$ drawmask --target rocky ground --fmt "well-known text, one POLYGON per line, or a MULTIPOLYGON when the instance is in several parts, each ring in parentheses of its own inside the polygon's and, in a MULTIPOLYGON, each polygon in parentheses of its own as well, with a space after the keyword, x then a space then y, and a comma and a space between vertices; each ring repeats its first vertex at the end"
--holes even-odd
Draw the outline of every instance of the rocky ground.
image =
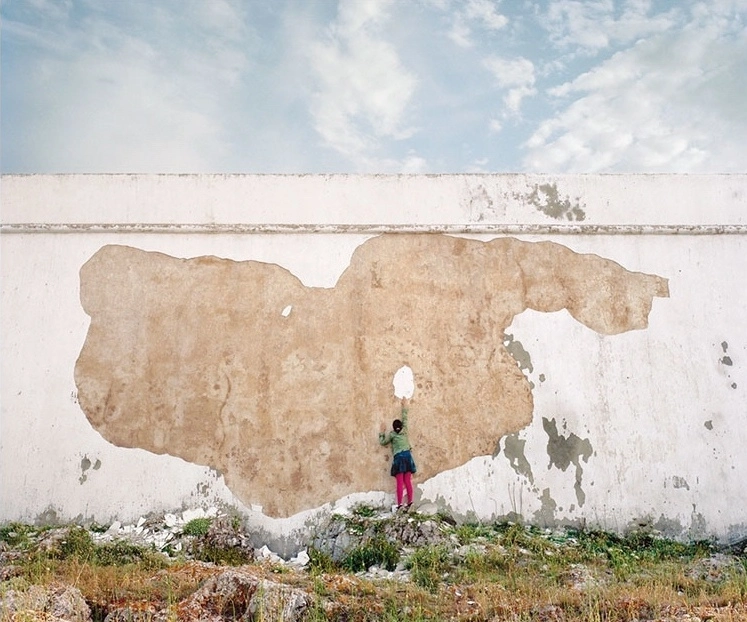
MULTIPOLYGON (((530 537, 522 526, 484 527, 459 525, 447 515, 424 511, 407 513, 360 506, 330 515, 310 536, 307 546, 286 560, 263 545, 255 549, 238 519, 211 508, 140 519, 136 524, 38 529, 20 525, 6 525, 0 532, 0 620, 62 620, 89 622, 196 620, 416 620, 463 619, 467 620, 532 619, 561 622, 595 618, 589 614, 568 614, 589 600, 588 594, 603 594, 620 568, 568 560, 557 582, 572 597, 533 595, 538 603, 524 602, 519 585, 512 615, 496 602, 509 596, 500 581, 517 569, 540 576, 555 573, 553 559, 563 555, 563 546, 579 547, 570 533, 535 530, 530 537), (90 567, 128 566, 149 570, 148 581, 156 583, 183 581, 192 588, 171 598, 142 598, 128 601, 97 593, 89 578, 90 567), (40 570, 35 576, 34 563, 63 559, 78 562, 79 581, 64 582, 40 570), (399 612, 393 603, 404 598, 405 604, 399 612), (572 603, 567 607, 543 600, 572 603)), ((744 541, 720 552, 714 547, 683 565, 683 584, 718 597, 649 605, 644 597, 624 616, 601 607, 599 620, 747 620, 744 602, 747 586, 744 541)), ((625 595, 609 599, 627 603, 625 595)), ((101 587, 107 595, 118 591, 101 587)))

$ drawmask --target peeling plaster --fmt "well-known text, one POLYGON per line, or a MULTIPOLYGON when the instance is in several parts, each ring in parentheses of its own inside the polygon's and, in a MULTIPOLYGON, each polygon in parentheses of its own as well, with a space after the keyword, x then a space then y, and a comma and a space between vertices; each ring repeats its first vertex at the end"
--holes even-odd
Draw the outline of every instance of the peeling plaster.
MULTIPOLYGON (((92 320, 74 372, 81 407, 95 429, 113 444, 173 455, 219 470, 232 492, 248 506, 261 506, 269 516, 288 516, 356 492, 389 491, 388 454, 376 443, 378 429, 398 412, 391 388, 393 375, 406 363, 416 377, 409 426, 421 478, 426 479, 493 451, 501 438, 525 428, 532 419, 533 403, 529 382, 504 344, 505 328, 526 308, 549 312, 566 308, 575 319, 604 336, 647 327, 654 296, 668 297, 667 279, 628 271, 615 262, 593 255, 578 254, 559 244, 500 238, 487 242, 447 236, 398 234, 375 237, 358 247, 334 289, 307 287, 281 266, 253 261, 238 262, 212 257, 185 259, 114 245, 102 247, 81 269, 80 301, 92 320), (278 311, 293 307, 287 318, 278 311)), ((576 495, 582 505, 580 456, 588 460, 585 445, 555 434, 548 445, 552 466, 576 460, 576 495)))
POLYGON ((530 355, 524 348, 521 342, 514 340, 514 336, 511 334, 505 334, 504 345, 521 370, 530 373, 534 371, 530 355))
POLYGON ((547 452, 550 459, 548 469, 554 466, 564 472, 571 464, 575 464, 575 482, 574 487, 579 506, 583 506, 586 498, 582 488, 583 469, 581 465, 580 458, 586 463, 593 454, 593 449, 589 439, 582 439, 572 432, 567 438, 558 433, 555 419, 549 420, 543 416, 543 427, 548 436, 547 452))
POLYGON ((473 222, 481 222, 485 220, 496 216, 496 212, 493 200, 484 185, 481 184, 469 189, 467 199, 468 203, 469 219, 473 222))
POLYGON ((557 505, 553 498, 551 497, 549 488, 544 488, 540 498, 541 508, 534 513, 534 523, 542 527, 551 527, 556 524, 555 513, 557 505))
POLYGON ((531 192, 524 196, 517 197, 532 205, 537 209, 546 215, 557 220, 580 221, 585 220, 586 215, 580 204, 580 198, 576 197, 573 203, 568 195, 561 200, 556 183, 550 184, 536 184, 531 192))
POLYGON ((518 434, 509 434, 504 439, 505 446, 504 453, 512 469, 518 474, 526 478, 530 483, 534 483, 534 479, 530 464, 525 455, 524 451, 526 443, 526 439, 520 439, 518 434))
POLYGON ((79 483, 82 484, 88 479, 87 471, 93 468, 93 470, 98 470, 101 466, 101 461, 97 458, 94 464, 87 456, 84 456, 82 460, 80 465, 81 469, 81 475, 79 479, 79 483))

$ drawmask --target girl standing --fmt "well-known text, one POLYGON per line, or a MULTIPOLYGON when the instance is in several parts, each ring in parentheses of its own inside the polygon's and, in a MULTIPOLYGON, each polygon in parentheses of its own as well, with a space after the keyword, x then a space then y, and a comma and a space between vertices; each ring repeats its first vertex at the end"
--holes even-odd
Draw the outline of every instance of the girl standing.
POLYGON ((396 478, 396 493, 398 509, 403 507, 403 497, 406 489, 408 502, 405 507, 409 509, 413 502, 412 474, 416 472, 416 466, 411 454, 411 447, 408 437, 408 406, 409 402, 406 397, 402 397, 401 404, 401 419, 393 420, 392 431, 387 435, 385 431, 379 433, 379 442, 383 446, 391 443, 393 458, 390 474, 396 478))

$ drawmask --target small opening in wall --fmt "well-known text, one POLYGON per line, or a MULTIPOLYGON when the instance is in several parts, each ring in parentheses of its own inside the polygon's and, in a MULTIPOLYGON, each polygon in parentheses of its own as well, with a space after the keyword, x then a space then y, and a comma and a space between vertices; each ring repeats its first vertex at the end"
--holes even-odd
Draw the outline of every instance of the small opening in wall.
POLYGON ((289 305, 285 307, 281 313, 282 316, 284 317, 288 317, 290 314, 292 309, 292 305, 289 305))
POLYGON ((414 378, 412 370, 409 366, 405 365, 405 366, 400 367, 394 375, 393 379, 394 393, 395 397, 400 398, 405 397, 409 399, 413 396, 414 390, 414 378))

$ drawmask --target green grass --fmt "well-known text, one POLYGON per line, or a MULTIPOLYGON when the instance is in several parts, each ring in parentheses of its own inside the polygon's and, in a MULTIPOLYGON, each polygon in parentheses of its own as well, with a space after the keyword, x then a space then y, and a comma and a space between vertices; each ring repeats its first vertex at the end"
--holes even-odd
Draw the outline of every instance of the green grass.
POLYGON ((184 535, 200 537, 207 534, 212 524, 212 519, 205 517, 203 518, 195 518, 186 523, 182 530, 184 535))
POLYGON ((351 550, 343 559, 341 563, 341 567, 346 570, 353 572, 365 571, 372 566, 377 566, 385 568, 390 572, 395 569, 400 558, 400 553, 398 549, 395 545, 381 537, 375 537, 364 544, 351 550))

